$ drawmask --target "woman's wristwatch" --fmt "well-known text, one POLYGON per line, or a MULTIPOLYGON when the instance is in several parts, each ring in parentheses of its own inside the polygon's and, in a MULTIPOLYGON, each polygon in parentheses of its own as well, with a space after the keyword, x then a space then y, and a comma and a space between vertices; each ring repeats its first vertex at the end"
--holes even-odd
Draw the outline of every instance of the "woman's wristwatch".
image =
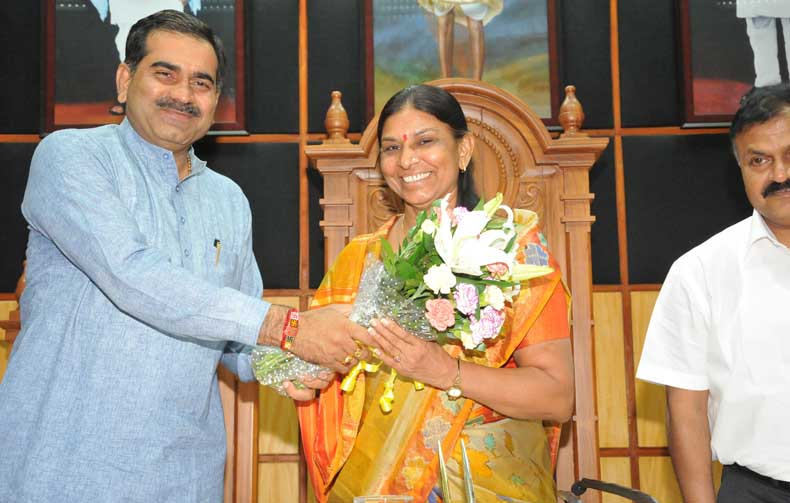
POLYGON ((461 377, 460 358, 456 359, 457 366, 457 370, 455 378, 450 388, 447 389, 446 392, 450 400, 456 400, 461 397, 463 393, 461 387, 461 377))

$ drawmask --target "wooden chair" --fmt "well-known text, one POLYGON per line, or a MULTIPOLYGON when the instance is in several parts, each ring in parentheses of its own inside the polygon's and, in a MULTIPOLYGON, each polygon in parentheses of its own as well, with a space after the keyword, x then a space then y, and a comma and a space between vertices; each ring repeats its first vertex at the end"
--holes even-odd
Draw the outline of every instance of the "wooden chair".
MULTIPOLYGON (((0 320, 0 329, 3 329, 5 333, 4 337, 0 340, 9 342, 9 347, 12 346, 21 328, 20 325, 20 313, 18 305, 15 310, 9 311, 9 320, 0 320)), ((23 265, 23 273, 19 278, 14 292, 17 302, 20 298, 25 286, 25 265, 23 265)))
MULTIPOLYGON (((476 140, 474 157, 475 183, 480 195, 488 199, 498 192, 503 193, 506 205, 537 211, 552 252, 559 262, 563 276, 572 293, 572 334, 576 392, 576 409, 572 421, 563 430, 556 474, 558 488, 570 488, 574 481, 582 478, 599 479, 599 470, 592 330, 590 228, 595 219, 590 213, 589 170, 608 143, 608 138, 591 138, 580 131, 584 116, 573 86, 568 86, 559 119, 564 131, 558 138, 553 138, 538 116, 521 101, 508 93, 484 82, 461 79, 444 79, 430 83, 448 90, 460 102, 476 140)), ((358 144, 352 144, 346 136, 348 120, 340 100, 341 94, 335 90, 326 121, 328 137, 322 144, 305 147, 307 155, 323 177, 324 193, 320 203, 324 211, 322 225, 325 241, 325 264, 329 266, 351 237, 374 230, 392 215, 394 198, 377 169, 378 147, 376 136, 377 116, 368 124, 358 144)), ((583 495, 584 502, 599 502, 601 497, 596 491, 583 495)))

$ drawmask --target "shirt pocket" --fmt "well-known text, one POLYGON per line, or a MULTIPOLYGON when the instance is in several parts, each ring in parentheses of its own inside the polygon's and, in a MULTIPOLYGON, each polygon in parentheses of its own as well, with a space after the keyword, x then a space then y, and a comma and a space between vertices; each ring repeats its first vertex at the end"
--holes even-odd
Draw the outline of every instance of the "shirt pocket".
POLYGON ((206 253, 206 263, 207 279, 215 285, 221 287, 228 287, 236 289, 240 289, 240 284, 241 276, 238 270, 238 254, 233 251, 230 247, 210 245, 209 249, 206 253))

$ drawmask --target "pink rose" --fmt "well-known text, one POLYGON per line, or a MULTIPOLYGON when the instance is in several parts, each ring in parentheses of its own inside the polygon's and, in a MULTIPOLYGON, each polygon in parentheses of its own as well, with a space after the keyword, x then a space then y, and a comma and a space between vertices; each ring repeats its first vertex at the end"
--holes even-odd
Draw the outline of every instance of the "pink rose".
POLYGON ((504 313, 495 309, 491 306, 486 306, 481 312, 481 316, 480 320, 472 319, 470 326, 474 339, 479 341, 496 337, 499 333, 505 319, 504 313))
POLYGON ((505 276, 508 272, 508 267, 506 263, 500 262, 489 264, 486 267, 489 272, 495 277, 500 278, 505 276))
POLYGON ((463 314, 468 316, 473 313, 477 309, 479 301, 477 291, 475 287, 467 283, 460 283, 455 287, 454 297, 456 304, 456 309, 463 314))
POLYGON ((444 331, 455 323, 454 309, 450 301, 446 299, 433 299, 426 302, 426 317, 431 325, 438 331, 444 331))

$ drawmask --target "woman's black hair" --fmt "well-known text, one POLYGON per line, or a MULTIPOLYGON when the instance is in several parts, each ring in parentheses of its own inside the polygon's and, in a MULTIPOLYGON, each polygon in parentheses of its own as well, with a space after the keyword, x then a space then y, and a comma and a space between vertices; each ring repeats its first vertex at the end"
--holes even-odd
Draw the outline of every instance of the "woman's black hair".
MULTIPOLYGON (((449 92, 437 87, 426 85, 413 85, 403 89, 391 97, 384 106, 380 114, 377 129, 377 138, 381 138, 383 127, 390 116, 409 106, 415 109, 429 114, 450 127, 456 140, 462 138, 469 133, 467 122, 460 104, 449 92)), ((470 159, 467 169, 459 173, 457 205, 465 207, 471 211, 479 201, 479 197, 475 191, 472 177, 473 163, 470 159)))

